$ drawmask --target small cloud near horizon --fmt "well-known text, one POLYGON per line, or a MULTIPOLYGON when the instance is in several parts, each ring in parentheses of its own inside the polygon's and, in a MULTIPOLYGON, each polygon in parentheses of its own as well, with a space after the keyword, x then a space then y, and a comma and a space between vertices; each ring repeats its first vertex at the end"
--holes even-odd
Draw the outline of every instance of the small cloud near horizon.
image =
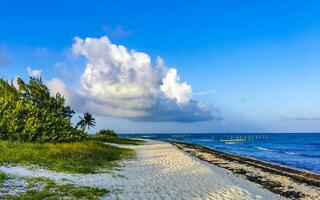
POLYGON ((307 113, 303 112, 298 114, 293 112, 289 113, 278 113, 279 117, 283 120, 288 121, 315 121, 320 120, 320 114, 311 113, 307 113))

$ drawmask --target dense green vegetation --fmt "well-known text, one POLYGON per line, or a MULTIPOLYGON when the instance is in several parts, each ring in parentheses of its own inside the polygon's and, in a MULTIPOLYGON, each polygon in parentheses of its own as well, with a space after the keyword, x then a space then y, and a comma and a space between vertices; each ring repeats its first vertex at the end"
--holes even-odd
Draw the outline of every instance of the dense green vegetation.
POLYGON ((135 139, 123 138, 119 137, 115 137, 107 136, 99 134, 94 134, 96 135, 88 135, 88 140, 91 140, 105 142, 118 144, 131 145, 139 145, 144 143, 144 141, 143 140, 135 139))
POLYGON ((118 137, 118 134, 113 130, 107 129, 103 129, 96 133, 98 135, 105 136, 114 137, 118 137))
POLYGON ((52 180, 43 178, 30 178, 26 180, 29 184, 28 188, 32 188, 23 193, 18 196, 9 195, 4 199, 13 200, 32 200, 53 199, 83 199, 98 200, 102 196, 106 195, 110 192, 106 189, 102 189, 90 187, 81 187, 70 184, 58 184, 52 180))
POLYGON ((133 154, 132 150, 119 148, 101 143, 106 142, 125 144, 138 144, 140 141, 118 138, 116 132, 109 130, 101 130, 98 135, 85 140, 87 137, 85 130, 95 126, 95 120, 90 113, 85 113, 76 126, 72 126, 71 119, 74 113, 70 107, 66 106, 64 98, 58 93, 54 95, 50 94, 48 87, 42 81, 42 79, 30 78, 29 83, 25 83, 22 79, 18 78, 16 87, 12 84, 0 78, 0 164, 35 165, 58 171, 63 171, 75 173, 90 173, 95 172, 100 168, 112 166, 115 161, 133 154))
POLYGON ((93 173, 98 171, 99 169, 115 165, 115 161, 119 160, 123 158, 127 158, 133 155, 133 151, 129 149, 115 147, 110 145, 107 145, 97 141, 70 142, 68 143, 45 143, 41 144, 37 143, 16 143, 8 141, 0 141, 0 165, 8 164, 13 165, 35 165, 46 168, 51 170, 68 172, 73 173, 93 173))
POLYGON ((94 135, 88 135, 87 139, 92 140, 99 141, 103 142, 119 144, 130 145, 137 145, 142 144, 145 142, 142 140, 135 139, 123 138, 119 137, 117 133, 113 130, 107 129, 102 129, 94 135))
POLYGON ((25 83, 22 79, 18 78, 17 82, 18 88, 14 87, 12 83, 10 84, 2 79, 0 79, 0 138, 6 140, 25 142, 56 142, 77 141, 82 140, 87 136, 84 132, 73 127, 70 120, 74 113, 70 107, 64 105, 66 100, 58 93, 51 97, 49 90, 46 85, 44 85, 41 79, 31 78, 30 79, 29 83, 25 83))
MULTIPOLYGON (((95 120, 90 113, 85 113, 75 127, 71 124, 71 119, 74 114, 73 110, 69 107, 65 105, 65 100, 59 93, 51 95, 47 86, 43 84, 42 79, 30 78, 28 84, 18 78, 16 86, 0 78, 0 165, 34 165, 50 170, 73 173, 95 173, 104 168, 109 168, 115 165, 117 160, 132 157, 134 153, 132 149, 120 148, 110 145, 102 143, 105 142, 123 144, 141 144, 142 140, 119 138, 116 132, 112 130, 100 130, 97 135, 88 136, 84 131, 95 125, 95 120)), ((7 196, 6 199, 62 199, 66 197, 72 199, 98 199, 102 196, 108 194, 109 190, 87 187, 79 187, 69 184, 58 184, 51 180, 39 178, 37 179, 28 179, 30 186, 28 191, 23 193, 18 196, 7 196)), ((0 172, 0 189, 8 178, 6 174, 0 172)))

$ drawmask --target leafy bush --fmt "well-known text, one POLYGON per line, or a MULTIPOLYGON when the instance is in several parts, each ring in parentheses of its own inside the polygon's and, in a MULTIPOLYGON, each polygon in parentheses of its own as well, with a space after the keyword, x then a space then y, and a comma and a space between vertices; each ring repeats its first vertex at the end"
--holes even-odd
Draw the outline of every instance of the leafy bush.
POLYGON ((18 79, 18 89, 4 80, 0 79, 0 138, 10 140, 24 142, 55 142, 76 141, 84 139, 86 135, 82 132, 73 127, 70 120, 74 113, 69 106, 64 106, 65 102, 64 98, 58 93, 54 96, 50 96, 50 92, 46 85, 44 85, 41 79, 31 78, 30 79, 29 83, 25 83, 22 79, 18 79))
POLYGON ((112 137, 118 137, 118 134, 113 130, 107 129, 103 129, 101 130, 96 134, 99 135, 100 135, 112 137))

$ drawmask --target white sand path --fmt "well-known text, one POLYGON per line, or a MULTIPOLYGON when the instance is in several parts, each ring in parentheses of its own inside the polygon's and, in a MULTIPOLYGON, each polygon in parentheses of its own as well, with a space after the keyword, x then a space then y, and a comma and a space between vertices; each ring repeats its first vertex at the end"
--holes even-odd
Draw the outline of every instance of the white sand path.
POLYGON ((130 199, 148 199, 152 200, 161 199, 212 199, 216 200, 223 199, 241 200, 256 199, 261 199, 274 200, 283 198, 260 187, 256 184, 235 176, 226 170, 200 160, 190 156, 168 143, 156 141, 149 141, 145 144, 136 146, 132 145, 124 147, 133 148, 136 152, 136 159, 132 159, 122 162, 120 171, 86 175, 51 172, 43 169, 34 169, 19 167, 0 167, 0 171, 17 176, 32 177, 45 177, 53 179, 57 181, 69 181, 75 184, 85 186, 91 186, 103 188, 114 189, 112 193, 107 199, 130 199))

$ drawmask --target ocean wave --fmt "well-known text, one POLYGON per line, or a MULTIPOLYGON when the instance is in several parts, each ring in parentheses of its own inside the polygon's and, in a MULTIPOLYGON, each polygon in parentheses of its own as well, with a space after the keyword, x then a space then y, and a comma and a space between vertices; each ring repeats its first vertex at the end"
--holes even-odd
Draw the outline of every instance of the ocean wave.
POLYGON ((285 154, 294 155, 298 155, 300 154, 295 152, 291 152, 287 151, 289 152, 284 152, 285 154))
POLYGON ((259 147, 254 147, 257 149, 264 151, 275 151, 267 148, 259 147))
POLYGON ((208 141, 214 141, 211 139, 212 140, 208 139, 195 139, 198 141, 205 141, 203 142, 208 141))
POLYGON ((295 152, 289 151, 281 151, 277 150, 279 151, 275 150, 262 147, 254 147, 257 149, 264 151, 270 151, 275 152, 276 151, 283 154, 292 155, 298 155, 300 154, 295 152))
POLYGON ((235 142, 225 142, 225 144, 235 144, 235 142))

